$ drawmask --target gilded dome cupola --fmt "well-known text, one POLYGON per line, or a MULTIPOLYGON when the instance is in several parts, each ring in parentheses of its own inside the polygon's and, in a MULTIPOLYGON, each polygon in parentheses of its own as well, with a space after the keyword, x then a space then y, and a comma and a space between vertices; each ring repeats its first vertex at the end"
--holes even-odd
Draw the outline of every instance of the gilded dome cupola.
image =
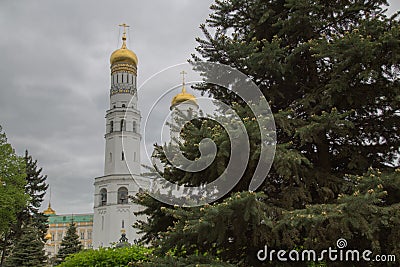
POLYGON ((188 101, 197 106, 197 101, 195 96, 189 93, 187 93, 186 89, 184 75, 187 73, 183 71, 181 73, 183 77, 182 82, 182 88, 181 92, 174 96, 171 102, 171 109, 175 106, 181 103, 188 101))
POLYGON ((122 37, 122 44, 121 48, 114 51, 111 55, 110 60, 110 64, 113 65, 119 63, 124 63, 131 64, 136 66, 138 63, 138 59, 135 53, 129 49, 127 48, 126 41, 126 28, 130 26, 123 24, 119 25, 124 27, 124 31, 122 37))

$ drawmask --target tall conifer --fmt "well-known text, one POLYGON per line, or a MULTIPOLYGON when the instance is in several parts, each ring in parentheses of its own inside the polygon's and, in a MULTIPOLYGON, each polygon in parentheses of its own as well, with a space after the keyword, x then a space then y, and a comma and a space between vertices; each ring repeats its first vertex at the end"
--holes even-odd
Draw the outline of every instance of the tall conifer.
MULTIPOLYGON (((252 154, 244 176, 231 195, 212 205, 198 208, 172 208, 156 202, 144 194, 138 195, 136 201, 146 206, 146 210, 151 216, 149 221, 140 223, 139 227, 148 233, 146 239, 157 242, 160 254, 170 251, 180 254, 211 253, 242 266, 257 266, 256 252, 266 244, 272 249, 321 249, 333 246, 338 238, 347 238, 349 247, 371 249, 378 252, 400 256, 399 247, 394 240, 399 237, 397 224, 400 220, 398 196, 400 192, 399 182, 400 112, 400 25, 398 16, 388 17, 382 7, 388 2, 384 0, 359 1, 229 0, 216 0, 211 7, 212 12, 206 25, 201 25, 205 38, 198 38, 199 46, 197 50, 201 57, 193 55, 193 63, 203 60, 229 65, 248 75, 258 86, 268 101, 274 115, 277 131, 277 149, 272 169, 257 193, 244 192, 259 160, 257 152, 260 145, 257 125, 242 100, 219 87, 204 83, 196 88, 235 108, 243 120, 249 135, 252 154)), ((190 160, 199 156, 195 145, 203 138, 212 138, 219 148, 214 165, 200 173, 185 173, 169 164, 160 146, 156 146, 155 156, 164 164, 163 177, 182 184, 195 185, 215 180, 229 161, 229 137, 211 121, 199 122, 194 121, 186 127, 182 134, 183 142, 181 149, 190 160)))

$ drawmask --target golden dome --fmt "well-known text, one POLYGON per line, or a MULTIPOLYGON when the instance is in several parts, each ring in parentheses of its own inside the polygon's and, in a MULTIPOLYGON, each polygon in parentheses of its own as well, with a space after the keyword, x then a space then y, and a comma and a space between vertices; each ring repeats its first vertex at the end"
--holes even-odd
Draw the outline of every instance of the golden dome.
POLYGON ((56 214, 54 210, 51 208, 51 205, 49 201, 48 208, 45 210, 44 210, 43 214, 48 215, 54 215, 56 214))
POLYGON ((171 108, 176 105, 186 101, 189 101, 197 105, 197 101, 195 96, 186 92, 186 89, 184 85, 183 85, 181 93, 178 94, 172 99, 171 104, 171 108))
POLYGON ((46 240, 48 240, 52 239, 52 237, 51 233, 48 232, 45 237, 46 240))
POLYGON ((190 101, 191 102, 197 106, 197 101, 195 96, 186 92, 185 83, 185 74, 188 74, 184 71, 183 71, 179 74, 182 74, 182 91, 173 98, 171 102, 171 108, 170 106, 171 110, 174 106, 186 101, 190 101))
POLYGON ((123 43, 121 48, 114 51, 111 55, 110 60, 110 64, 112 65, 116 63, 127 63, 135 65, 139 64, 138 63, 138 59, 135 53, 127 48, 126 43, 126 34, 125 29, 122 38, 123 43))

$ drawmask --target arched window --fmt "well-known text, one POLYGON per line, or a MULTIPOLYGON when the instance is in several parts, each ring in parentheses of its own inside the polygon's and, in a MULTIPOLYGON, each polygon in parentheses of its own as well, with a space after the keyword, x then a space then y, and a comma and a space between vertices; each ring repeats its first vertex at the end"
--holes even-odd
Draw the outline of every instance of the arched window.
POLYGON ((117 200, 118 204, 128 204, 128 189, 125 187, 120 187, 118 190, 118 198, 117 200))
POLYGON ((104 188, 103 187, 100 191, 100 206, 103 206, 107 204, 107 190, 104 188))
POLYGON ((126 129, 125 121, 123 118, 120 123, 120 131, 125 131, 126 129))
POLYGON ((135 134, 137 130, 136 127, 136 121, 133 121, 133 132, 135 132, 135 134))
POLYGON ((124 228, 124 220, 122 220, 122 227, 120 228, 124 228))
POLYGON ((109 158, 109 162, 112 162, 112 153, 110 151, 109 158))
POLYGON ((110 121, 110 132, 111 134, 114 130, 114 126, 113 121, 110 121))
POLYGON ((122 150, 121 156, 121 160, 125 160, 125 156, 123 151, 122 150))
POLYGON ((125 108, 127 106, 124 104, 122 104, 122 108, 125 108))

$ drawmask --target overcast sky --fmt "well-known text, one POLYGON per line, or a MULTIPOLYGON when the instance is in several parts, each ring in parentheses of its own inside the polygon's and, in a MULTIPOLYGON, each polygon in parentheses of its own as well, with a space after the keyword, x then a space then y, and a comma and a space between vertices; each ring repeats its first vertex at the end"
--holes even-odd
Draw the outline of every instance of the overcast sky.
MULTIPOLYGON (((43 169, 43 173, 48 175, 48 182, 52 189, 52 206, 58 214, 92 212, 93 204, 94 178, 103 175, 104 151, 105 112, 109 104, 109 55, 120 46, 121 32, 117 25, 124 22, 130 25, 127 45, 139 56, 138 86, 160 70, 177 64, 186 62, 197 45, 194 38, 203 36, 198 26, 208 17, 211 0, 172 0, 132 1, 64 0, 20 1, 4 0, 0 2, 0 28, 1 32, 0 45, 0 124, 7 135, 9 141, 21 156, 26 148, 43 169)), ((155 97, 154 90, 150 91, 140 90, 139 95, 139 103, 155 97)), ((172 73, 176 73, 176 78, 166 83, 165 88, 180 84, 179 70, 175 68, 172 73)), ((391 13, 400 9, 400 2, 392 0, 391 13)), ((47 194, 44 206, 49 202, 47 194)))

